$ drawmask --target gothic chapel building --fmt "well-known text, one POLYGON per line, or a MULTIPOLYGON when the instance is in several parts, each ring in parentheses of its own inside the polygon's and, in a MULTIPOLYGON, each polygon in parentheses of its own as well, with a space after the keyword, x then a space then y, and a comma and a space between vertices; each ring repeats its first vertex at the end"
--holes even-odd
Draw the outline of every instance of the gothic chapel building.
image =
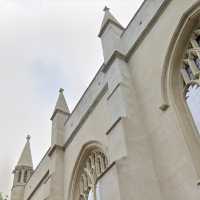
POLYGON ((11 194, 11 200, 200 200, 200 123, 198 119, 200 112, 200 21, 200 0, 145 0, 126 28, 125 29, 106 7, 105 13, 99 34, 102 44, 104 59, 103 63, 93 80, 72 112, 70 113, 61 88, 52 118, 51 146, 37 167, 33 169, 30 147, 29 137, 19 160, 14 170, 14 179, 11 194), (191 97, 196 106, 191 107, 191 97))

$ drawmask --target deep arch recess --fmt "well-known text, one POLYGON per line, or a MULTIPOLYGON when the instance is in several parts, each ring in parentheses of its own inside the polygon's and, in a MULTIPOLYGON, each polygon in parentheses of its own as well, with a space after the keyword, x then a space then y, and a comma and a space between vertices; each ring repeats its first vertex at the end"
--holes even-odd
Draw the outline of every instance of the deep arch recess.
POLYGON ((163 99, 163 103, 170 106, 175 112, 177 116, 180 127, 190 151, 194 166, 199 177, 200 177, 200 136, 194 122, 188 107, 186 103, 184 94, 183 89, 183 83, 182 78, 180 72, 181 61, 183 57, 184 51, 193 32, 198 25, 200 28, 200 2, 197 2, 189 9, 185 12, 181 18, 179 23, 172 37, 165 60, 162 73, 161 82, 161 90, 163 99))
POLYGON ((82 147, 78 157, 74 166, 73 173, 72 173, 70 186, 69 193, 69 199, 72 200, 79 200, 81 195, 84 197, 83 193, 79 187, 83 188, 82 184, 80 184, 80 179, 83 183, 86 177, 82 178, 83 174, 87 176, 87 186, 90 185, 88 188, 91 187, 96 184, 96 182, 100 176, 101 176, 108 166, 109 161, 108 158, 107 152, 105 146, 104 146, 98 142, 94 141, 91 141, 86 144, 82 147), (85 168, 88 163, 88 162, 93 155, 96 159, 91 160, 93 168, 96 173, 92 174, 89 173, 92 173, 88 171, 88 165, 86 170, 85 168), (96 167, 94 167, 95 165, 95 161, 101 163, 96 167))

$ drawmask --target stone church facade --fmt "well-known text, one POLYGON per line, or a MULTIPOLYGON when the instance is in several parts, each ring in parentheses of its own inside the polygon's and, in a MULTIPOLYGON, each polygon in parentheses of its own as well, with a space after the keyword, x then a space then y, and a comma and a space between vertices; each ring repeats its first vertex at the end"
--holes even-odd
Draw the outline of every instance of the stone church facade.
POLYGON ((69 110, 61 88, 52 118, 52 125, 51 146, 37 167, 33 169, 30 147, 29 137, 19 160, 14 170, 14 179, 11 194, 11 200, 149 200, 199 200, 200 196, 200 136, 186 102, 185 96, 189 88, 200 83, 200 0, 145 0, 126 28, 121 25, 110 12, 108 8, 105 8, 105 14, 99 34, 102 43, 104 62, 72 113, 69 110))

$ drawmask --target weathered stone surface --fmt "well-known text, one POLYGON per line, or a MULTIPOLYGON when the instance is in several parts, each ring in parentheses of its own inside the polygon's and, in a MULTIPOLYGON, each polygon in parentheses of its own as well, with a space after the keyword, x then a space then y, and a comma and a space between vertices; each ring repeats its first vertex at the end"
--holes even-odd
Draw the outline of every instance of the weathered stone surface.
POLYGON ((50 148, 26 184, 12 189, 12 200, 42 200, 46 199, 59 200, 80 200, 87 192, 93 195, 92 191, 82 191, 79 176, 83 176, 81 180, 88 180, 82 184, 88 190, 92 190, 99 184, 98 193, 103 200, 117 199, 126 200, 198 200, 200 196, 200 191, 198 187, 200 172, 200 138, 195 132, 195 128, 187 110, 184 106, 183 98, 178 95, 181 81, 179 58, 183 55, 184 49, 193 28, 199 25, 200 13, 200 3, 196 0, 146 0, 128 26, 124 29, 110 12, 106 11, 99 37, 102 42, 104 58, 104 63, 73 112, 69 111, 61 91, 52 119, 52 142, 50 148), (98 171, 103 162, 101 157, 95 157, 96 161, 88 161, 92 152, 96 149, 106 157, 108 162, 102 171, 98 171), (94 177, 96 172, 99 177, 94 177), (93 184, 92 180, 98 181, 93 184))

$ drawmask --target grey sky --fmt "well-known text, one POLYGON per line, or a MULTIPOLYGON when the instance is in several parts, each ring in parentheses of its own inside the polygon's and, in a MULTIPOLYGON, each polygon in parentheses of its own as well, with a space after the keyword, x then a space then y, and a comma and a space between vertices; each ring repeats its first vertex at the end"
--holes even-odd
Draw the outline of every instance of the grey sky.
POLYGON ((65 94, 70 110, 72 110, 98 69, 101 65, 103 61, 100 41, 97 37, 103 15, 102 9, 106 4, 123 25, 126 26, 143 0, 140 0, 51 0, 0 0, 0 88, 1 93, 0 108, 1 113, 0 118, 1 123, 0 128, 0 134, 1 138, 0 143, 1 148, 0 155, 0 191, 9 194, 12 179, 11 172, 15 165, 21 152, 25 142, 25 135, 32 134, 31 142, 34 165, 35 167, 49 146, 51 131, 51 123, 50 119, 57 97, 59 87, 65 88, 65 94))
POLYGON ((200 87, 196 85, 192 86, 190 86, 188 91, 187 94, 187 103, 190 109, 192 115, 194 119, 194 121, 198 130, 200 130, 200 116, 199 118, 200 109, 199 104, 200 106, 200 87))

